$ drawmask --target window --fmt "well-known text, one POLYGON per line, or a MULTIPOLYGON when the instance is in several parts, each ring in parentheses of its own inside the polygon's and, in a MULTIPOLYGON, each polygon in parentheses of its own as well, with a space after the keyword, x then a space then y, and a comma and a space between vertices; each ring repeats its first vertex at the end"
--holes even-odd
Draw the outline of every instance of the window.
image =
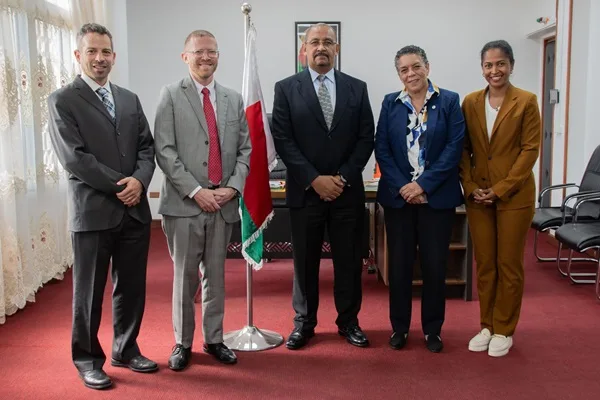
POLYGON ((36 191, 40 182, 49 179, 53 181, 62 170, 52 148, 48 132, 48 121, 47 98, 54 91, 72 80, 77 70, 73 55, 75 41, 68 10, 63 7, 69 7, 69 0, 46 0, 47 9, 39 9, 39 2, 34 9, 32 3, 22 3, 0 9, 0 57, 0 148, 0 181, 5 180, 17 182, 30 193, 36 191))
POLYGON ((57 6, 65 10, 70 10, 70 1, 68 0, 46 0, 46 2, 57 6))

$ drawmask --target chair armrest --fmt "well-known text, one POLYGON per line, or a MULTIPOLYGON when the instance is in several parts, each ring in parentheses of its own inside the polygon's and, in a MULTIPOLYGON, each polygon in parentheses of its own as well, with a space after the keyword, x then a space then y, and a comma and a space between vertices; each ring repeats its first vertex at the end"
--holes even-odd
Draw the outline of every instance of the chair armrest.
POLYGON ((552 185, 545 188, 540 191, 538 198, 538 203, 541 204, 544 195, 549 192, 555 190, 565 188, 575 187, 579 187, 580 186, 574 183, 568 183, 566 184, 552 185))
MULTIPOLYGON (((580 192, 574 193, 566 196, 562 203, 560 208, 562 215, 562 224, 564 225, 566 221, 567 211, 566 203, 567 205, 567 203, 570 199, 582 197, 583 198, 591 196, 600 195, 600 191, 584 191, 580 192)), ((574 208, 572 208, 570 214, 572 214, 574 210, 574 208)))
POLYGON ((591 196, 584 197, 577 201, 574 206, 574 211, 573 222, 577 222, 578 214, 579 207, 585 203, 593 201, 597 201, 600 200, 600 192, 597 192, 593 195, 589 195, 591 196))

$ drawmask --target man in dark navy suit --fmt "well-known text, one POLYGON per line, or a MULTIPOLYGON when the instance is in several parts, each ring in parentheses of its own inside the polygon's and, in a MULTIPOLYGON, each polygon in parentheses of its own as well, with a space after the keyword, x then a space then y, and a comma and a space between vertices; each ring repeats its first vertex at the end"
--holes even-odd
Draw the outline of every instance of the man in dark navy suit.
POLYGON ((293 330, 285 345, 290 349, 302 348, 313 335, 317 322, 319 269, 321 252, 325 228, 329 236, 334 267, 334 297, 338 316, 336 320, 338 331, 352 345, 364 347, 370 343, 358 324, 358 314, 361 306, 362 292, 361 284, 363 219, 365 198, 362 172, 372 153, 374 145, 374 121, 365 83, 333 69, 335 58, 339 51, 335 33, 330 26, 320 23, 307 28, 304 42, 309 68, 276 84, 273 112, 273 135, 277 152, 287 167, 286 198, 290 211, 294 264, 293 306, 296 313, 293 330))

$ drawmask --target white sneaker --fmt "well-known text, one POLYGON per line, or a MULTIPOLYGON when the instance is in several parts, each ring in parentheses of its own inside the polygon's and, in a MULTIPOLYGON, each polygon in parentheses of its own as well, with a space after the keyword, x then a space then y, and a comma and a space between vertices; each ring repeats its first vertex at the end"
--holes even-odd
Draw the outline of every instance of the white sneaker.
POLYGON ((470 340, 468 348, 471 351, 476 352, 480 352, 487 351, 491 340, 492 340, 492 335, 490 331, 485 327, 481 332, 476 335, 470 340))
POLYGON ((513 345, 513 341, 512 336, 507 336, 494 334, 489 344, 488 355, 494 357, 501 357, 507 354, 513 345))

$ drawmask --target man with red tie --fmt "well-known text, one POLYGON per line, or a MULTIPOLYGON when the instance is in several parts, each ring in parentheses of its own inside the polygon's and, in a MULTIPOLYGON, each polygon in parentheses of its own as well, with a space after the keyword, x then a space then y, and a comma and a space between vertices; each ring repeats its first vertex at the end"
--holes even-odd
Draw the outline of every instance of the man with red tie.
POLYGON ((195 327, 194 295, 202 283, 202 326, 204 342, 203 350, 227 365, 237 362, 235 354, 223 344, 224 284, 224 265, 233 223, 239 221, 238 200, 249 171, 250 142, 242 98, 240 94, 215 82, 213 75, 218 65, 219 52, 215 36, 208 31, 198 30, 190 33, 186 39, 181 57, 188 66, 189 76, 162 89, 155 119, 155 142, 157 163, 165 175, 161 189, 159 213, 163 215, 162 225, 174 265, 173 298, 173 323, 176 342, 168 364, 172 370, 182 370, 189 364, 195 327), (201 277, 197 275, 200 266, 201 277))

